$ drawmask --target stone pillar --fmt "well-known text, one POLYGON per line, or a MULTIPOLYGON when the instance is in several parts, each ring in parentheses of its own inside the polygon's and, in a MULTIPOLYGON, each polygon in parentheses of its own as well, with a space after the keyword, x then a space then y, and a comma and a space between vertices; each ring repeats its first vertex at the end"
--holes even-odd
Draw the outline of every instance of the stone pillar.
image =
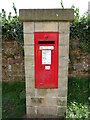
POLYGON ((58 10, 60 9, 54 10, 26 10, 22 9, 18 12, 20 12, 20 20, 23 21, 24 33, 24 43, 25 61, 25 69, 26 87, 26 109, 27 117, 30 118, 50 118, 57 118, 65 115, 67 107, 67 103, 68 79, 68 66, 69 48, 69 34, 70 30, 69 29, 70 25, 70 21, 73 20, 74 16, 74 11, 71 9, 58 10), (35 84, 34 61, 34 32, 59 32, 59 63, 58 70, 59 68, 58 81, 58 89, 35 89, 35 84))

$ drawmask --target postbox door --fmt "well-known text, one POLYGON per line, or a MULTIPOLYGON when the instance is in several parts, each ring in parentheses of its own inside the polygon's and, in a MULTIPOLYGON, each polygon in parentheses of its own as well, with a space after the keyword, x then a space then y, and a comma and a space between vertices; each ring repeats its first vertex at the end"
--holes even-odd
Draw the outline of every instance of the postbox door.
POLYGON ((57 88, 58 86, 58 45, 57 47, 58 43, 58 33, 45 33, 47 32, 42 33, 42 32, 40 33, 36 32, 35 35, 35 87, 38 88, 57 88))
POLYGON ((40 87, 48 88, 51 87, 55 87, 54 81, 55 77, 54 75, 55 71, 55 67, 54 69, 55 66, 54 53, 55 52, 53 48, 53 50, 51 49, 50 48, 53 46, 47 46, 49 45, 45 46, 45 45, 42 47, 46 47, 46 49, 39 50, 38 52, 40 52, 38 55, 40 54, 38 61, 39 59, 38 63, 39 71, 39 81, 40 85, 39 83, 40 87), (47 47, 49 47, 49 49, 48 51, 47 47))

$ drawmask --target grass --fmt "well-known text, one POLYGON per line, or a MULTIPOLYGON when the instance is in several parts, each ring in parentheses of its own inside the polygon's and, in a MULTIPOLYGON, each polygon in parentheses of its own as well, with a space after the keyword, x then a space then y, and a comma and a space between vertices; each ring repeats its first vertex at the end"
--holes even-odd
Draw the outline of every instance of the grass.
MULTIPOLYGON (((88 92, 89 94, 88 89, 89 85, 88 83, 88 79, 86 78, 77 78, 71 77, 73 78, 69 78, 68 87, 68 99, 67 104, 68 104, 67 108, 67 113, 66 117, 69 118, 87 118, 88 116, 88 92)), ((2 94, 3 92, 2 101, 3 101, 2 104, 3 107, 2 112, 3 118, 20 118, 24 116, 25 114, 25 108, 26 110, 25 105, 26 107, 25 100, 26 102, 25 97, 25 83, 24 81, 21 81, 17 82, 11 82, 7 83, 3 82, 2 87, 3 89, 2 94)))
POLYGON ((11 82, 7 83, 3 82, 2 85, 2 95, 3 93, 2 98, 2 114, 3 118, 18 118, 23 117, 23 116, 25 113, 25 82, 19 81, 21 82, 11 82))

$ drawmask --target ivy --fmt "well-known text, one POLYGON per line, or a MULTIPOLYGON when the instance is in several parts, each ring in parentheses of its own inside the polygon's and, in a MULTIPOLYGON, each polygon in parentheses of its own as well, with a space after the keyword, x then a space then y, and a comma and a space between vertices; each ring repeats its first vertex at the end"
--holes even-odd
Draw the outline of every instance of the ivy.
POLYGON ((22 43, 23 43, 23 26, 22 22, 19 21, 19 17, 17 15, 17 10, 14 3, 13 4, 13 9, 15 13, 15 17, 14 15, 13 17, 10 11, 7 19, 6 14, 6 12, 3 8, 2 11, 1 15, 2 19, 2 38, 5 39, 9 39, 16 40, 22 43))
POLYGON ((71 24, 70 27, 70 39, 72 42, 73 38, 78 38, 80 41, 80 48, 84 51, 88 51, 89 50, 88 47, 89 49, 90 36, 88 34, 88 25, 89 27, 88 20, 88 14, 87 13, 85 14, 81 17, 79 15, 79 9, 77 8, 74 7, 76 6, 72 6, 72 7, 74 10, 74 19, 71 24))

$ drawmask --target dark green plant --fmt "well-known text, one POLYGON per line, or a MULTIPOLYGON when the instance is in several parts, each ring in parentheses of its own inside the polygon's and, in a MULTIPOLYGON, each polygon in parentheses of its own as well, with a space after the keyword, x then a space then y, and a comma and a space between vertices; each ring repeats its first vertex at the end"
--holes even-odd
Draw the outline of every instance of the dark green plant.
POLYGON ((17 15, 17 10, 14 3, 13 4, 13 9, 15 13, 15 17, 14 15, 13 17, 10 11, 7 19, 6 14, 6 13, 4 9, 2 9, 1 18, 2 16, 2 38, 7 39, 13 39, 21 42, 22 44, 23 42, 23 26, 22 22, 19 21, 19 17, 17 15))
POLYGON ((74 10, 74 19, 70 26, 70 39, 72 40, 74 38, 78 38, 80 41, 80 47, 81 47, 83 51, 88 51, 89 49, 90 36, 88 34, 88 25, 89 27, 88 20, 88 14, 86 14, 88 13, 84 14, 81 18, 79 14, 79 9, 77 8, 74 7, 76 6, 72 6, 72 7, 74 10))

